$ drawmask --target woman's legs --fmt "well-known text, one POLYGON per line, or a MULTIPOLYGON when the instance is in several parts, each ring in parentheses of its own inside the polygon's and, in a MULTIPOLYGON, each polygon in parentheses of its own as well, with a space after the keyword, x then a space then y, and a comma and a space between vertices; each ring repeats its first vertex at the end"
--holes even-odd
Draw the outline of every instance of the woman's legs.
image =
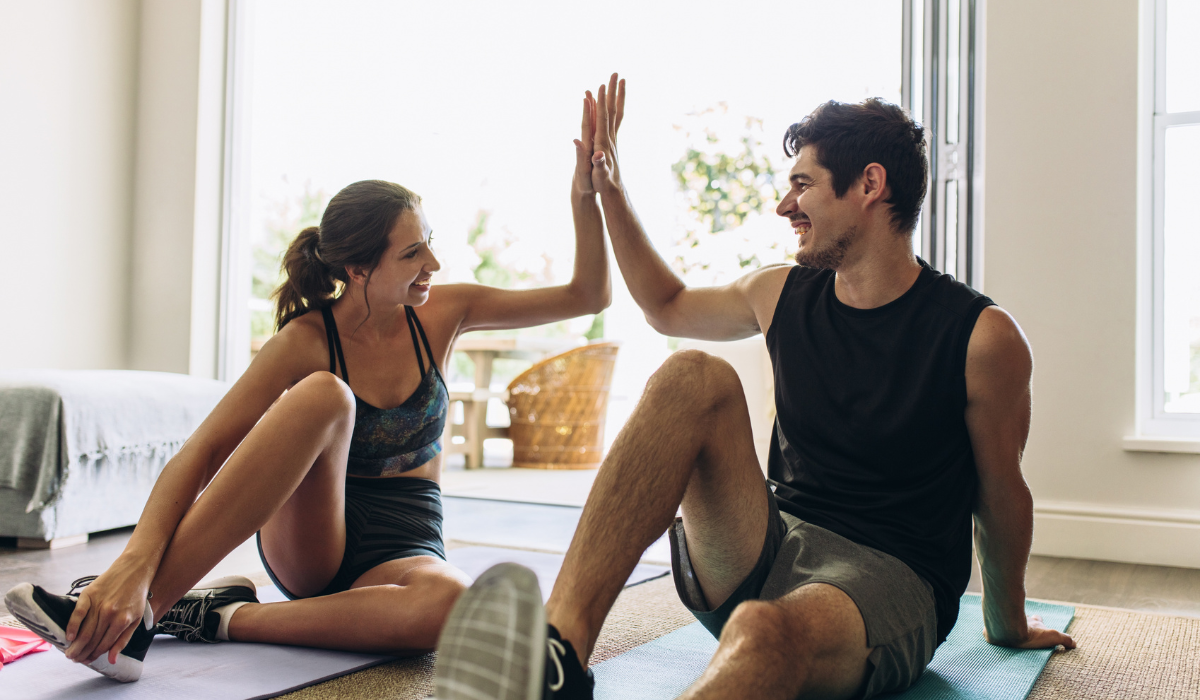
MULTIPOLYGON (((345 465, 354 419, 354 396, 333 375, 321 372, 302 380, 257 424, 181 521, 162 561, 151 588, 156 619, 236 546, 260 530, 263 550, 277 579, 293 594, 307 596, 322 591, 339 569, 345 548, 345 465)), ((384 562, 363 574, 347 592, 280 603, 242 605, 229 620, 230 639, 399 654, 433 649, 452 604, 470 581, 462 572, 436 557, 422 556, 384 562)))
POLYGON ((262 528, 264 550, 269 552, 274 570, 288 589, 301 593, 323 587, 333 577, 341 561, 345 540, 344 502, 345 464, 354 421, 354 398, 348 388, 330 373, 318 372, 297 383, 277 404, 262 417, 182 519, 164 554, 151 587, 156 620, 232 550, 262 528))
POLYGON ((470 581, 466 575, 446 562, 431 556, 416 556, 384 563, 370 569, 355 582, 350 590, 330 595, 278 603, 248 604, 240 607, 230 619, 229 636, 234 641, 276 643, 399 655, 424 652, 434 648, 451 607, 470 581))

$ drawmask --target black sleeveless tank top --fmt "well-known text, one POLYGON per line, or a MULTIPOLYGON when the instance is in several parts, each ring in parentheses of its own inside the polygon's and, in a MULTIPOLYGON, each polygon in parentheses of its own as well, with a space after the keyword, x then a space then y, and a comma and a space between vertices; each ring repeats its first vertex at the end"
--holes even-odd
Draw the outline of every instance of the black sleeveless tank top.
POLYGON ((978 479, 964 414, 966 403, 965 361, 968 341, 980 312, 993 301, 921 261, 922 269, 914 285, 898 299, 875 309, 854 309, 837 300, 834 290, 835 272, 798 266, 790 270, 766 339, 774 370, 777 418, 767 467, 779 508, 801 519, 898 558, 931 584, 935 595, 939 644, 953 627, 971 571, 971 516, 978 479))
MULTIPOLYGON (((405 311, 422 379, 417 388, 403 404, 389 409, 379 409, 355 395, 356 413, 347 464, 347 476, 392 476, 420 467, 442 451, 442 436, 449 408, 448 393, 420 322, 412 308, 406 306, 405 311), (422 356, 421 343, 427 353, 430 364, 427 372, 422 356)), ((348 385, 348 373, 333 313, 329 307, 323 307, 322 312, 326 329, 330 361, 330 372, 336 375, 339 362, 342 378, 348 385)))

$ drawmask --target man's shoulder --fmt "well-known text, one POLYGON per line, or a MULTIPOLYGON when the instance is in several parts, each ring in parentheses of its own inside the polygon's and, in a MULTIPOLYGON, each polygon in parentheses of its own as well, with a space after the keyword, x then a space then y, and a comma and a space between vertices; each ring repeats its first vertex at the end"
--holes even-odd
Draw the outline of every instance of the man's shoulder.
POLYGON ((933 272, 930 281, 925 287, 926 302, 940 307, 954 316, 959 317, 966 315, 976 316, 983 309, 996 303, 990 298, 966 284, 957 280, 951 275, 933 272))

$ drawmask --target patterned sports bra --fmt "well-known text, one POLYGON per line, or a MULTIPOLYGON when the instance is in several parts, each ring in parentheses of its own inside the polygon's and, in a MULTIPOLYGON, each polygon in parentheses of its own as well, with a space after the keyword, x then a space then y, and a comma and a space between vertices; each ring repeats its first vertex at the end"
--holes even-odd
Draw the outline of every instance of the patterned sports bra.
MULTIPOLYGON (((448 413, 449 399, 444 381, 438 370, 425 333, 413 309, 406 306, 405 311, 422 377, 421 382, 411 396, 400 405, 389 409, 381 409, 367 403, 355 395, 356 415, 347 464, 347 474, 354 476, 393 476, 422 466, 442 451, 441 439, 448 413), (421 349, 422 343, 429 358, 430 366, 426 371, 421 349)), ((339 363, 342 379, 348 384, 348 375, 341 344, 331 309, 325 306, 322 311, 326 329, 330 360, 330 372, 336 375, 339 363)))

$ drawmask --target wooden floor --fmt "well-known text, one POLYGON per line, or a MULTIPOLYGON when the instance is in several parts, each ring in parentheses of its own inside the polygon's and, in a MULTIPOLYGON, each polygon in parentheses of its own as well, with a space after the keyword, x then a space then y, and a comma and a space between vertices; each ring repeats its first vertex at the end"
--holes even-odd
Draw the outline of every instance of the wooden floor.
MULTIPOLYGON (((1129 609, 1145 612, 1200 617, 1200 570, 1038 556, 1032 556, 1027 571, 1027 595, 1034 598, 1129 609)), ((84 575, 101 573, 119 554, 133 530, 125 529, 95 535, 87 544, 51 551, 17 550, 14 541, 0 539, 0 591, 6 591, 15 584, 25 581, 34 582, 56 592, 65 592, 72 580, 84 575)), ((213 572, 213 576, 260 571, 262 567, 252 539, 231 553, 213 572)), ((967 590, 975 592, 981 590, 977 566, 967 590)))

